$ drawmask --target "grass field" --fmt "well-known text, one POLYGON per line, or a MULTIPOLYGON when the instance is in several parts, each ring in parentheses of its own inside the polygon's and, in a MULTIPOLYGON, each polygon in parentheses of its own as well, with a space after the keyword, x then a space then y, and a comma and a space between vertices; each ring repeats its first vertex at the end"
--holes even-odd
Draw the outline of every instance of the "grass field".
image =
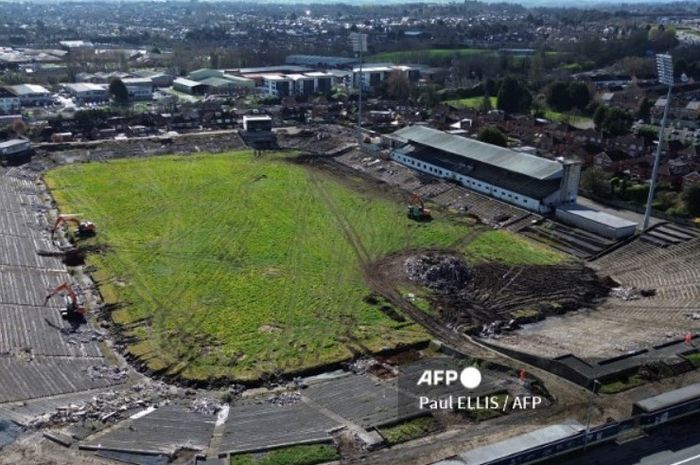
POLYGON ((301 445, 284 448, 265 453, 257 454, 246 454, 231 456, 230 465, 314 465, 339 459, 335 446, 323 444, 318 445, 301 445))
POLYGON ((346 359, 357 351, 378 350, 427 339, 426 333, 415 323, 394 321, 364 299, 369 292, 351 236, 358 237, 370 260, 407 247, 450 246, 467 232, 466 226, 439 218, 426 225, 406 219, 405 205, 368 193, 359 193, 329 174, 311 174, 308 168, 283 160, 282 154, 255 160, 248 151, 224 154, 125 160, 65 166, 49 172, 44 176, 62 212, 78 212, 98 225, 98 236, 88 241, 104 246, 104 253, 88 255, 88 262, 98 270, 93 274, 107 303, 122 303, 111 315, 130 341, 128 351, 152 369, 190 379, 231 378, 240 380, 255 379, 265 373, 290 372, 346 359))
POLYGON ((422 61, 433 59, 454 58, 477 55, 487 53, 494 53, 494 51, 489 49, 468 48, 450 49, 437 48, 435 49, 413 50, 406 51, 384 52, 367 57, 367 62, 383 62, 406 63, 410 62, 419 63, 422 61))
POLYGON ((553 265, 558 264, 566 260, 566 256, 539 243, 534 242, 506 230, 494 230, 485 232, 469 243, 463 251, 467 260, 472 263, 497 262, 513 265, 553 265))
MULTIPOLYGON (((448 100, 443 102, 454 107, 459 108, 479 108, 484 100, 484 96, 479 96, 477 97, 473 97, 461 99, 448 100)), ((490 97, 491 103, 492 108, 496 108, 497 104, 497 97, 490 97)))

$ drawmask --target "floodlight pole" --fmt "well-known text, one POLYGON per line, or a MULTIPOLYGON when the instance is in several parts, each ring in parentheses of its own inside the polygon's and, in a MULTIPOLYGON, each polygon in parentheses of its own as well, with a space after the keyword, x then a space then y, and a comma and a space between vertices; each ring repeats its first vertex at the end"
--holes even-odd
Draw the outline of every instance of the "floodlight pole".
POLYGON ((361 146, 363 138, 362 137, 362 101, 363 79, 362 69, 363 63, 363 57, 362 46, 360 46, 359 57, 359 82, 358 105, 358 135, 360 146, 361 146))
POLYGON ((363 54, 366 50, 367 44, 367 35, 362 33, 351 33, 351 39, 353 50, 358 53, 360 65, 359 64, 358 89, 358 116, 357 127, 359 143, 362 144, 362 101, 363 79, 362 71, 363 61, 363 54))
POLYGON ((659 137, 654 160, 651 178, 649 185, 649 191, 646 205, 642 230, 646 230, 649 226, 650 219, 656 184, 663 144, 665 140, 665 129, 672 96, 673 78, 673 73, 671 57, 667 55, 657 55, 657 66, 659 73, 659 80, 668 85, 666 101, 659 131, 659 137))

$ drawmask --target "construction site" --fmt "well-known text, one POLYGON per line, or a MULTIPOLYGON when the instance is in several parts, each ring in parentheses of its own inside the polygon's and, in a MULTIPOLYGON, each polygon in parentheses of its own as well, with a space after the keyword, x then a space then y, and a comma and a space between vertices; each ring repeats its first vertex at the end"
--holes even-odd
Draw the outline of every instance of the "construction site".
POLYGON ((0 368, 11 376, 0 376, 0 464, 221 464, 288 463, 274 455, 318 454, 318 463, 433 464, 479 446, 571 420, 599 425, 626 419, 634 402, 700 381, 700 229, 664 222, 620 240, 606 237, 476 191, 450 180, 415 170, 392 159, 385 141, 370 135, 362 143, 347 127, 311 126, 276 130, 274 142, 245 139, 234 131, 121 141, 50 144, 38 148, 29 164, 0 167, 0 368), (478 366, 484 378, 474 396, 541 395, 547 402, 535 411, 474 415, 414 411, 416 393, 399 382, 402 373, 418 372, 434 362, 478 366))

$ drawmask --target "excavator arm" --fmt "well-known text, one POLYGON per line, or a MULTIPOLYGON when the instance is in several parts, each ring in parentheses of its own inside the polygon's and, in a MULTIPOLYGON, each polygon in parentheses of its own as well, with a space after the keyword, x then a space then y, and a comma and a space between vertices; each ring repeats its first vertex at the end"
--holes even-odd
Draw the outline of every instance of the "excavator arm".
POLYGON ((50 299, 57 294, 61 293, 65 293, 66 299, 66 307, 64 315, 67 317, 78 315, 83 316, 86 312, 86 310, 78 305, 78 301, 77 296, 68 282, 64 282, 52 290, 46 297, 43 305, 46 306, 50 299))
POLYGON ((57 231, 61 224, 70 222, 76 224, 78 228, 78 233, 82 235, 90 235, 96 233, 96 228, 93 223, 88 221, 82 222, 79 215, 75 214, 62 214, 57 216, 56 221, 55 221, 51 230, 51 237, 52 241, 54 240, 56 231, 57 231))

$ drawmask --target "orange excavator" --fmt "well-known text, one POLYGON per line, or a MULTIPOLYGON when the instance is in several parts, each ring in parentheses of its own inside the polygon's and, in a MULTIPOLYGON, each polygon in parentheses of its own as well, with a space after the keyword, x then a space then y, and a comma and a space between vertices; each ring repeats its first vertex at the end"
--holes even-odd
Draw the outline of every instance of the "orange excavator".
POLYGON ((91 236, 96 234, 96 228, 95 224, 89 221, 81 221, 79 215, 75 214, 60 214, 57 218, 52 228, 51 233, 51 238, 53 242, 55 235, 57 230, 62 223, 66 223, 71 222, 78 225, 77 234, 80 236, 91 236))
POLYGON ((432 215, 430 209, 425 208, 424 202, 421 198, 417 193, 413 193, 410 198, 407 212, 407 216, 411 219, 418 221, 429 221, 432 219, 432 215))
POLYGON ((63 319, 83 318, 86 313, 86 309, 80 306, 76 295, 72 288, 68 282, 64 282, 51 291, 46 297, 44 304, 45 307, 49 300, 55 295, 60 293, 63 295, 65 302, 65 308, 61 310, 61 315, 63 319))

